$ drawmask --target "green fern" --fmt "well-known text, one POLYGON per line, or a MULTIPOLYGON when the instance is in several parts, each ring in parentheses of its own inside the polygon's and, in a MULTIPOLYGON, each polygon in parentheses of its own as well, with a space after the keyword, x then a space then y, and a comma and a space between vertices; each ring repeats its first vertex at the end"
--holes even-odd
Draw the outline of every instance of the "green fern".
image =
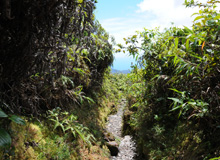
POLYGON ((60 78, 61 81, 64 86, 68 86, 66 85, 71 84, 72 86, 73 87, 74 87, 74 83, 71 78, 66 76, 62 75, 60 78))
POLYGON ((70 114, 67 112, 60 112, 61 109, 58 106, 58 108, 51 110, 53 111, 48 111, 48 118, 49 120, 54 122, 54 130, 58 128, 59 127, 61 128, 64 134, 68 134, 70 133, 76 138, 79 136, 88 146, 92 146, 92 143, 95 143, 96 139, 89 131, 89 129, 78 122, 78 117, 72 114, 70 114))

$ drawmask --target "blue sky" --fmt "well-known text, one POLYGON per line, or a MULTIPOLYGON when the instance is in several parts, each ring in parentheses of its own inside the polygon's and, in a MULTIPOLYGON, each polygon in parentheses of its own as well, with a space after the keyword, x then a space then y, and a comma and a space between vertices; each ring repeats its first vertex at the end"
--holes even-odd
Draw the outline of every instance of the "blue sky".
MULTIPOLYGON (((171 26, 171 22, 174 22, 175 26, 181 27, 182 26, 191 26, 193 18, 192 19, 191 15, 199 10, 196 8, 186 8, 183 6, 184 0, 99 0, 96 6, 97 8, 95 12, 96 17, 105 29, 110 35, 114 36, 117 43, 124 44, 123 38, 129 37, 131 35, 135 34, 135 31, 140 31, 144 28, 152 29, 156 27, 160 27, 162 29, 171 26)), ((135 61, 126 54, 120 53, 115 54, 115 60, 113 66, 114 69, 123 70, 130 69, 130 64, 135 61)), ((201 2, 205 2, 208 0, 198 0, 201 2)))

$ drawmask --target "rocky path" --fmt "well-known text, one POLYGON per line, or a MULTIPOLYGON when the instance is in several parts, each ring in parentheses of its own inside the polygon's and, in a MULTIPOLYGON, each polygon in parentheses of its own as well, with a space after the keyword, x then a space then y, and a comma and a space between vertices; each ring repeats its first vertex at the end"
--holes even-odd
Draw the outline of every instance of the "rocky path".
POLYGON ((117 156, 112 156, 111 159, 114 160, 133 160, 136 154, 135 152, 136 148, 135 146, 136 146, 135 142, 133 141, 131 136, 127 135, 124 137, 122 137, 122 127, 123 123, 122 121, 122 117, 124 113, 124 111, 123 110, 126 104, 126 100, 122 99, 122 100, 118 107, 118 112, 114 115, 110 115, 108 119, 107 130, 107 131, 115 136, 117 142, 118 140, 120 144, 119 143, 119 147, 118 145, 119 152, 117 156))

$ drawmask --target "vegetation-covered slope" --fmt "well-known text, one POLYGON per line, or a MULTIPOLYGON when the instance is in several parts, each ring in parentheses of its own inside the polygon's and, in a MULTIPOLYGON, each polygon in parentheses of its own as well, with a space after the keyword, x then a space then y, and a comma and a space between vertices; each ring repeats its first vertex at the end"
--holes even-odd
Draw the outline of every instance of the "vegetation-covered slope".
POLYGON ((220 133, 219 127, 220 121, 219 117, 220 113, 219 105, 220 95, 220 83, 219 48, 220 42, 219 35, 220 27, 219 12, 215 10, 215 5, 218 1, 211 0, 206 4, 196 4, 191 1, 190 3, 186 1, 187 6, 198 5, 201 9, 196 15, 192 28, 183 28, 171 27, 162 32, 158 29, 150 30, 146 29, 142 32, 138 32, 137 34, 126 39, 128 46, 126 49, 139 60, 141 67, 137 72, 141 79, 136 81, 132 86, 136 94, 132 94, 132 97, 128 97, 130 102, 127 113, 124 119, 129 126, 125 125, 126 132, 131 132, 136 136, 140 151, 145 159, 207 159, 219 156, 220 152, 219 145, 220 141, 219 137, 220 133), (144 86, 139 82, 145 82, 144 86))
POLYGON ((201 7, 199 13, 195 13, 196 17, 191 28, 186 27, 180 28, 174 26, 162 31, 157 29, 150 30, 146 29, 126 39, 127 47, 118 46, 127 51, 137 59, 140 66, 134 66, 131 74, 110 74, 108 67, 113 63, 112 46, 109 40, 109 36, 95 18, 93 13, 95 6, 95 0, 67 0, 9 1, 0 1, 0 31, 1 38, 0 43, 1 54, 0 65, 0 158, 5 159, 109 159, 109 153, 104 140, 105 124, 108 114, 115 110, 118 100, 126 95, 128 103, 124 118, 124 134, 133 134, 137 141, 139 151, 142 159, 208 159, 220 156, 220 116, 220 107, 219 103, 220 89, 220 59, 219 52, 220 14, 216 9, 214 5, 220 1, 212 0, 205 4, 185 1, 186 6, 194 6, 201 7))
POLYGON ((63 108, 70 102, 78 104, 83 97, 82 91, 87 92, 93 88, 100 86, 102 81, 105 69, 113 62, 112 47, 108 41, 109 36, 101 26, 95 19, 93 12, 95 8, 95 2, 91 0, 87 1, 70 0, 66 1, 52 0, 47 1, 5 1, 5 4, 1 4, 0 12, 1 28, 0 33, 3 38, 1 40, 1 61, 0 59, 1 73, 0 85, 1 93, 1 104, 4 110, 11 110, 17 113, 30 114, 36 115, 49 109, 59 106, 63 108))
POLYGON ((0 1, 0 33, 1 37, 0 44, 1 55, 0 62, 0 143, 1 150, 0 155, 0 159, 104 159, 108 157, 108 150, 105 145, 102 132, 105 126, 106 117, 110 110, 111 103, 105 100, 105 94, 102 88, 104 76, 110 74, 108 68, 113 62, 112 46, 109 40, 109 36, 99 23, 95 18, 94 13, 96 0, 65 0, 7 1, 0 1))

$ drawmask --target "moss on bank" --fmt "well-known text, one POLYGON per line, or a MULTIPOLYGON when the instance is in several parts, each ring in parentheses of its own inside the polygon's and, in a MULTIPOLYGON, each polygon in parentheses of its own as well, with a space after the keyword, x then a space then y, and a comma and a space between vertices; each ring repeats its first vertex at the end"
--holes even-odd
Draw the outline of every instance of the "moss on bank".
MULTIPOLYGON (((11 122, 8 128, 11 134, 12 138, 12 144, 10 148, 1 150, 0 155, 1 159, 28 159, 32 160, 37 159, 76 159, 95 159, 108 159, 109 155, 109 151, 105 145, 103 138, 103 130, 105 125, 105 121, 107 116, 110 111, 109 106, 103 104, 103 106, 95 107, 97 108, 91 111, 90 108, 83 107, 82 109, 78 108, 73 111, 74 115, 78 116, 77 123, 81 125, 85 128, 88 128, 88 132, 95 137, 96 141, 93 142, 91 146, 88 146, 79 135, 74 136, 67 131, 63 132, 60 126, 54 129, 55 123, 46 118, 34 119, 23 117, 26 121, 26 125, 21 125, 11 122)), ((81 134, 88 134, 82 131, 81 134)))

